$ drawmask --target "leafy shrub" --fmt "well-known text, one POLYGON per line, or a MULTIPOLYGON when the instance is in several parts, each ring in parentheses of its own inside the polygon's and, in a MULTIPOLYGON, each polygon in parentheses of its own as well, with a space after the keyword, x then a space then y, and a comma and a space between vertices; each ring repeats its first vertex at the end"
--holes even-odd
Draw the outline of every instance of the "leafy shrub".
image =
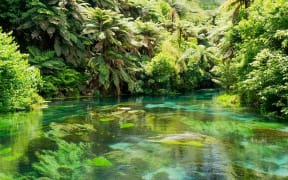
POLYGON ((41 102, 41 97, 37 93, 37 89, 41 82, 40 72, 37 68, 29 66, 28 61, 28 56, 19 52, 17 44, 13 40, 10 32, 9 34, 3 33, 0 28, 0 83, 0 111, 13 111, 18 110, 27 109, 31 108, 31 105, 41 102))
POLYGON ((240 105, 240 96, 238 95, 227 94, 223 94, 218 96, 217 97, 216 99, 217 103, 218 103, 224 106, 229 107, 240 107, 241 103, 240 105))
POLYGON ((184 53, 182 54, 178 60, 178 63, 180 67, 181 71, 181 79, 182 81, 181 86, 182 90, 187 91, 192 90, 190 89, 205 88, 212 87, 212 81, 210 72, 214 66, 214 64, 218 61, 218 57, 216 56, 215 56, 217 49, 210 47, 206 48, 205 46, 201 45, 192 45, 190 48, 186 49, 184 53))
POLYGON ((263 49, 257 56, 251 65, 253 68, 253 70, 247 74, 247 79, 241 82, 240 83, 241 90, 243 99, 246 103, 251 104, 257 106, 264 112, 270 112, 276 115, 282 115, 288 118, 288 57, 283 54, 279 52, 271 51, 267 49, 263 49))
POLYGON ((65 64, 63 59, 56 57, 55 51, 41 51, 34 47, 27 47, 31 55, 29 58, 29 62, 33 65, 39 68, 43 77, 43 86, 40 90, 40 92, 43 96, 47 97, 68 96, 72 96, 79 95, 84 87, 83 82, 85 81, 85 77, 75 70, 65 64))
POLYGON ((241 102, 250 106, 258 108, 261 112, 275 115, 284 119, 288 116, 287 99, 288 95, 287 78, 287 41, 287 28, 288 30, 287 21, 288 14, 287 11, 288 3, 285 1, 265 1, 264 5, 262 0, 255 0, 251 7, 245 10, 247 16, 239 17, 238 24, 232 27, 226 40, 226 44, 233 45, 229 49, 226 54, 230 56, 229 62, 225 62, 221 68, 219 65, 218 69, 213 69, 222 77, 218 79, 227 86, 226 87, 231 88, 236 92, 241 95, 241 102))
POLYGON ((154 57, 151 61, 146 64, 145 68, 146 74, 149 78, 148 83, 148 88, 149 88, 155 93, 160 94, 164 94, 171 93, 173 89, 174 90, 176 89, 177 85, 178 75, 178 71, 176 67, 176 59, 168 54, 162 53, 160 53, 154 57))
POLYGON ((41 93, 46 97, 50 97, 69 96, 77 96, 81 94, 81 92, 85 87, 85 85, 83 85, 84 79, 85 81, 85 76, 76 71, 76 70, 65 67, 65 68, 60 71, 59 71, 52 75, 47 75, 43 77, 43 87, 40 92, 41 93))

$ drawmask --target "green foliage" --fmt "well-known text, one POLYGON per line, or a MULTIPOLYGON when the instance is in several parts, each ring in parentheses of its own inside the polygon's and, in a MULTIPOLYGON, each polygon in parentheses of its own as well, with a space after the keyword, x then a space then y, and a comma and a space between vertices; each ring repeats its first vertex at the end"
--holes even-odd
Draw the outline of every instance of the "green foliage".
POLYGON ((31 47, 28 47, 28 50, 30 54, 29 61, 29 63, 33 65, 41 70, 42 75, 48 74, 52 74, 56 71, 60 71, 65 65, 63 59, 56 57, 56 55, 55 51, 49 51, 43 52, 38 49, 38 48, 29 46, 31 47))
POLYGON ((58 141, 59 150, 53 151, 47 150, 43 151, 38 154, 39 162, 33 163, 33 168, 44 177, 46 177, 57 180, 77 180, 83 178, 83 174, 87 173, 91 170, 87 163, 87 151, 91 147, 87 144, 82 143, 78 144, 68 143, 64 141, 58 141))
POLYGON ((22 8, 24 8, 24 2, 21 0, 9 1, 11 0, 2 0, 0 6, 0 26, 1 26, 8 31, 14 30, 12 29, 16 27, 14 27, 10 25, 16 23, 20 15, 19 11, 20 12, 22 12, 22 8), (8 7, 10 8, 7 8, 8 7))
POLYGON ((39 70, 37 68, 29 66, 26 54, 21 54, 18 49, 18 47, 11 36, 11 34, 2 33, 2 30, 0 28, 0 82, 1 80, 0 89, 0 111, 12 111, 31 108, 32 105, 41 102, 41 97, 37 93, 37 89, 40 85, 41 81, 39 70))
POLYGON ((151 57, 152 56, 154 56, 154 52, 159 46, 164 38, 162 37, 164 33, 163 30, 163 28, 158 24, 151 22, 143 22, 139 20, 135 20, 133 24, 135 27, 134 29, 136 37, 135 38, 138 42, 141 47, 138 51, 142 54, 146 54, 151 57))
POLYGON ((288 14, 286 10, 288 3, 282 0, 276 1, 265 1, 265 5, 261 0, 256 0, 246 11, 249 16, 241 17, 237 25, 234 25, 225 37, 224 43, 232 45, 232 48, 226 48, 229 55, 227 57, 231 60, 226 60, 221 64, 214 68, 214 72, 218 72, 220 83, 227 88, 232 89, 236 92, 241 95, 241 102, 248 105, 258 108, 262 112, 272 114, 276 116, 284 118, 287 117, 287 76, 286 78, 287 60, 287 20, 288 14))
POLYGON ((200 0, 200 6, 204 9, 214 9, 219 7, 223 1, 226 1, 224 0, 200 0))
POLYGON ((214 54, 216 54, 217 49, 216 49, 212 47, 206 47, 202 45, 192 45, 192 47, 188 48, 181 56, 178 60, 178 63, 181 68, 182 72, 183 88, 187 89, 185 90, 189 90, 192 88, 207 87, 211 86, 211 80, 212 76, 211 76, 210 72, 218 60, 218 57, 214 54))
POLYGON ((218 103, 225 106, 230 107, 239 107, 241 106, 240 101, 240 96, 238 95, 223 94, 216 97, 218 98, 216 99, 217 103, 218 103))
POLYGON ((88 64, 90 73, 92 76, 90 82, 90 86, 95 86, 105 91, 111 89, 115 90, 115 95, 120 95, 123 85, 128 85, 128 91, 133 92, 134 86, 134 75, 137 70, 137 64, 132 56, 127 54, 127 51, 133 53, 137 53, 137 46, 132 43, 133 33, 129 26, 129 19, 123 18, 123 15, 117 13, 110 10, 104 10, 97 8, 91 8, 87 13, 88 18, 87 22, 84 26, 83 34, 88 36, 91 40, 91 44, 94 48, 92 50, 93 56, 90 60, 88 64))
POLYGON ((76 70, 68 68, 69 67, 63 67, 65 68, 60 71, 56 72, 55 74, 49 75, 45 75, 43 78, 44 83, 42 88, 41 89, 40 93, 47 97, 71 96, 79 96, 86 85, 84 84, 85 76, 76 71, 76 70))
POLYGON ((244 81, 240 82, 240 90, 243 95, 245 99, 244 99, 248 104, 252 104, 257 106, 264 112, 268 112, 273 113, 278 116, 288 117, 288 68, 288 56, 281 53, 265 49, 258 53, 251 65, 253 68, 253 70, 247 74, 247 77, 244 81))
POLYGON ((135 19, 138 18, 145 22, 150 21, 157 23, 164 23, 168 21, 169 21, 169 14, 172 8, 167 2, 162 0, 158 1, 144 0, 130 0, 130 6, 132 6, 140 9, 139 13, 137 13, 137 17, 135 17, 135 19))
POLYGON ((203 60, 195 61, 194 65, 189 64, 183 69, 182 64, 177 62, 182 53, 191 48, 191 44, 208 44, 206 39, 199 36, 195 24, 205 23, 209 14, 203 11, 196 0, 175 0, 171 1, 161 0, 105 0, 101 1, 93 0, 32 0, 14 1, 14 3, 4 0, 0 7, 0 25, 4 26, 5 30, 13 30, 16 39, 20 44, 21 50, 28 51, 31 55, 28 62, 40 69, 44 82, 40 92, 46 97, 85 95, 106 95, 126 93, 147 93, 151 92, 164 93, 188 91, 195 88, 200 88, 207 85, 207 80, 211 79, 209 71, 211 63, 202 64, 203 60), (166 54, 166 57, 172 57, 173 63, 169 60, 165 62, 161 60, 160 65, 162 69, 169 68, 165 73, 157 70, 157 54, 166 54), (151 78, 151 72, 146 72, 146 66, 155 66, 153 72, 160 77, 151 78), (171 46, 164 47, 166 42, 171 46))
POLYGON ((3 180, 13 180, 13 176, 12 175, 8 175, 3 173, 0 173, 0 178, 3 180))
POLYGON ((222 4, 221 9, 226 11, 229 10, 233 9, 232 19, 233 23, 236 23, 239 19, 238 15, 242 13, 241 12, 242 8, 246 9, 250 7, 250 6, 253 2, 255 0, 227 0, 222 4))
POLYGON ((110 10, 105 10, 98 8, 89 8, 86 15, 88 19, 84 25, 83 34, 88 36, 94 46, 95 44, 95 49, 92 50, 95 52, 102 52, 105 56, 105 53, 111 46, 115 48, 119 48, 120 51, 122 51, 126 48, 129 48, 131 45, 130 41, 131 31, 128 26, 129 19, 124 18, 122 14, 117 13, 110 10))
POLYGON ((118 3, 114 0, 100 0, 102 1, 98 0, 84 0, 88 3, 93 7, 98 7, 102 9, 117 9, 117 5, 115 4, 118 3))
POLYGON ((133 123, 121 123, 120 126, 121 129, 124 129, 133 127, 136 125, 133 123))
POLYGON ((175 57, 171 56, 168 54, 162 53, 160 53, 154 57, 150 62, 145 65, 145 72, 146 72, 149 79, 148 82, 148 87, 153 91, 158 94, 170 94, 177 85, 176 83, 178 78, 177 76, 176 61, 175 57))
POLYGON ((84 88, 83 82, 85 77, 75 70, 66 65, 65 64, 63 59, 56 57, 55 51, 48 51, 44 52, 34 47, 27 47, 31 55, 28 61, 33 65, 39 68, 43 77, 43 82, 44 80, 43 86, 40 90, 40 92, 43 96, 47 97, 68 96, 72 96, 79 95, 84 88))
POLYGON ((104 157, 97 157, 91 160, 88 160, 87 163, 92 166, 101 167, 110 167, 114 165, 108 160, 104 157))
POLYGON ((68 60, 75 65, 80 65, 79 60, 83 59, 84 54, 83 53, 84 48, 83 43, 83 39, 80 35, 82 28, 83 19, 82 14, 84 10, 85 12, 84 4, 78 3, 77 1, 71 0, 66 1, 60 0, 43 2, 39 0, 32 0, 25 3, 27 10, 21 14, 21 18, 19 19, 20 25, 17 29, 18 33, 24 36, 27 43, 26 45, 34 45, 38 47, 43 50, 50 49, 54 49, 58 57, 59 56, 63 56, 67 60, 68 60))
POLYGON ((0 155, 4 155, 10 153, 12 150, 12 148, 3 148, 5 149, 0 149, 0 155))

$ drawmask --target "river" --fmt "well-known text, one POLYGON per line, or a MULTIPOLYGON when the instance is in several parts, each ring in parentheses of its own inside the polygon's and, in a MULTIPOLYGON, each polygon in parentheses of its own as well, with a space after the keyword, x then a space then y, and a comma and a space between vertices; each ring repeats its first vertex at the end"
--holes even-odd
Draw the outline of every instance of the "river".
POLYGON ((246 108, 230 108, 222 106, 216 103, 215 98, 219 92, 211 91, 203 91, 192 94, 167 97, 129 97, 98 99, 83 98, 75 100, 56 101, 49 104, 48 108, 28 113, 19 113, 0 115, 0 179, 6 180, 13 179, 24 179, 89 180, 161 180, 234 179, 288 179, 288 124, 274 120, 268 119, 246 108))

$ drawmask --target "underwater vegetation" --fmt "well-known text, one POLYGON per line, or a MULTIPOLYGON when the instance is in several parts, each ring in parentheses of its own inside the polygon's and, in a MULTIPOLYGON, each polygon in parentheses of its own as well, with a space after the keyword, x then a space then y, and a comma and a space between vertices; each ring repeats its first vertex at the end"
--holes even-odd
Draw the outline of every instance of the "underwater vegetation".
MULTIPOLYGON (((83 179, 93 180, 112 179, 142 179, 146 180, 157 179, 177 179, 182 180, 194 178, 199 179, 244 179, 250 177, 254 179, 283 179, 287 178, 288 157, 286 151, 288 147, 288 133, 286 124, 267 119, 244 108, 238 107, 231 108, 219 105, 216 99, 217 94, 208 91, 197 94, 174 97, 153 98, 149 97, 123 99, 119 102, 105 101, 101 102, 91 101, 74 101, 52 104, 39 115, 39 121, 29 119, 27 114, 12 117, 10 122, 3 125, 0 129, 3 139, 0 144, 0 167, 0 178, 5 179, 54 179, 58 180, 83 179), (51 112, 57 109, 63 117, 51 112), (20 141, 24 135, 30 139, 26 141, 20 141)), ((8 118, 3 115, 2 119, 8 118)))

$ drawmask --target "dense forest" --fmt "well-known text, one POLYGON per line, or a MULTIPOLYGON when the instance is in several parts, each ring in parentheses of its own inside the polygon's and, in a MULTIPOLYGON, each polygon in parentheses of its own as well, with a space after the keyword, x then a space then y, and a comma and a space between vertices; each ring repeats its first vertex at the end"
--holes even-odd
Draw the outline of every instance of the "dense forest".
POLYGON ((0 111, 15 111, 34 108, 34 104, 43 102, 43 98, 48 99, 59 97, 93 96, 92 97, 146 94, 144 95, 173 95, 208 88, 219 88, 227 93, 218 99, 233 104, 240 104, 253 107, 264 114, 283 119, 288 118, 288 3, 284 0, 251 0, 116 0, 2 0, 0 6, 0 111))
POLYGON ((283 180, 288 179, 288 0, 1 0, 0 7, 0 180, 83 180, 164 180, 213 179, 268 179, 283 180))

